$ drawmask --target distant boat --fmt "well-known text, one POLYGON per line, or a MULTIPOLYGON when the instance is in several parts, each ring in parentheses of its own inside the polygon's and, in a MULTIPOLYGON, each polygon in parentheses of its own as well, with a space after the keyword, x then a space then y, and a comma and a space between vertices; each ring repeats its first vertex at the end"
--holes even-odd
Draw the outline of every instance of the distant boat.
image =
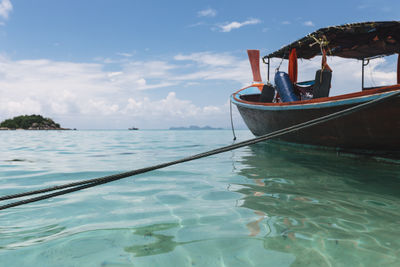
MULTIPOLYGON (((262 58, 263 62, 268 65, 268 79, 269 81, 270 58, 289 59, 288 73, 277 70, 274 80, 276 86, 262 82, 259 67, 259 50, 247 50, 253 73, 254 83, 232 94, 231 100, 237 107, 244 121, 253 134, 257 136, 263 135, 355 106, 362 103, 400 92, 400 55, 397 64, 397 84, 389 86, 380 86, 372 88, 364 88, 364 68, 372 59, 399 53, 400 49, 400 21, 389 21, 385 22, 369 22, 349 24, 320 29, 262 58), (354 59, 362 61, 362 74, 361 91, 337 96, 329 96, 331 84, 332 71, 326 62, 326 55, 354 59), (322 56, 321 69, 317 71, 314 81, 297 83, 297 58, 304 59, 309 59, 318 55, 322 56)), ((335 148, 340 151, 361 152, 377 155, 400 155, 400 96, 397 95, 387 100, 350 114, 298 131, 281 136, 280 140, 294 143, 335 148)))
POLYGON ((139 128, 133 127, 129 128, 127 129, 129 130, 139 130, 139 128))

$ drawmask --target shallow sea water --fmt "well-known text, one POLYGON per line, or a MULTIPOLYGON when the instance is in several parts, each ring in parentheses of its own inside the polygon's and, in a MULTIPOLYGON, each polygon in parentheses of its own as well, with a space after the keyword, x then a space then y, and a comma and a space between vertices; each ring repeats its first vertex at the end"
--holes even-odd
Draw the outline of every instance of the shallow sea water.
MULTIPOLYGON (((155 171, 51 199, 0 211, 0 266, 398 266, 400 256, 400 164, 395 162, 382 162, 360 157, 350 157, 334 153, 301 148, 275 143, 264 143, 155 171)), ((0 131, 0 195, 8 194, 113 174, 176 159, 230 144, 232 139, 231 131, 166 131, 0 131)), ((253 137, 249 131, 238 131, 238 142, 253 137)))

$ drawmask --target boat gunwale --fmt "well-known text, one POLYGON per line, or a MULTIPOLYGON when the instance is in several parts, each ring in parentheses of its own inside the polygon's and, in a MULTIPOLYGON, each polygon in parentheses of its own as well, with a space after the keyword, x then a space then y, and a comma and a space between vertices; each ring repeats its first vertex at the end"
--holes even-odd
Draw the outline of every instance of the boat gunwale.
POLYGON ((359 92, 344 94, 336 96, 326 97, 315 99, 304 100, 288 102, 280 103, 269 103, 249 101, 241 99, 237 97, 241 91, 245 90, 252 87, 257 87, 261 90, 263 84, 255 84, 248 86, 241 89, 232 94, 233 103, 244 106, 257 109, 268 109, 275 110, 292 109, 313 108, 326 107, 334 105, 338 105, 353 104, 347 102, 354 100, 361 102, 369 100, 364 98, 367 98, 377 96, 395 91, 400 90, 400 84, 399 84, 372 89, 359 92))

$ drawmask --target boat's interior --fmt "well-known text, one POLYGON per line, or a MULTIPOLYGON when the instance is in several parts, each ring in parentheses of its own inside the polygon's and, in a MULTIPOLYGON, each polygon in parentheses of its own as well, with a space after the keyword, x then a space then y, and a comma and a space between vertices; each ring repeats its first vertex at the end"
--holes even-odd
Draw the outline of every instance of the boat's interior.
POLYGON ((245 94, 247 95, 242 95, 241 94, 240 99, 250 102, 260 102, 269 103, 265 101, 260 101, 260 98, 261 94, 245 94))
MULTIPOLYGON (((248 102, 267 103, 283 103, 276 99, 276 91, 275 87, 270 84, 265 84, 260 91, 255 93, 254 91, 238 95, 240 99, 248 102)), ((369 92, 373 93, 375 91, 385 91, 390 88, 392 88, 395 90, 400 88, 399 84, 396 85, 386 86, 363 87, 361 92, 353 93, 352 94, 362 95, 363 93, 368 94, 369 92)), ((327 100, 334 97, 329 97, 328 95, 324 96, 314 97, 312 91, 312 86, 305 88, 307 89, 305 97, 301 97, 300 101, 308 101, 313 102, 319 98, 324 98, 327 100)), ((313 81, 309 81, 306 83, 310 83, 313 81)))
POLYGON ((331 86, 332 71, 325 69, 321 70, 321 69, 316 72, 314 80, 296 83, 292 83, 290 79, 288 74, 284 73, 281 78, 279 77, 275 77, 275 81, 276 85, 274 86, 271 84, 264 84, 262 88, 260 88, 261 92, 258 94, 249 94, 241 95, 240 98, 245 101, 256 102, 270 103, 275 102, 292 102, 290 101, 282 101, 279 92, 283 95, 287 94, 288 92, 294 94, 292 101, 306 100, 320 98, 324 97, 328 97, 331 86), (283 83, 276 79, 284 79, 283 83))
POLYGON ((250 104, 274 106, 289 105, 287 106, 294 105, 310 103, 318 103, 330 101, 344 100, 345 99, 360 97, 364 97, 370 95, 385 93, 400 90, 400 84, 393 85, 389 86, 382 86, 373 88, 369 88, 365 90, 357 92, 340 95, 328 97, 319 98, 315 98, 307 100, 303 100, 290 102, 260 102, 261 91, 260 91, 263 86, 262 84, 256 84, 255 86, 251 86, 240 90, 233 95, 234 99, 239 100, 239 102, 244 102, 250 104))

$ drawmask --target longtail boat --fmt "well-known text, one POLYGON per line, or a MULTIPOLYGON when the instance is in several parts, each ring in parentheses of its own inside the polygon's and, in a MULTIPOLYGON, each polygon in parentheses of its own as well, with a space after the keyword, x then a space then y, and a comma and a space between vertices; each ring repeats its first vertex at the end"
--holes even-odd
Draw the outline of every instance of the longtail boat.
MULTIPOLYGON (((398 93, 400 89, 400 54, 397 65, 397 84, 370 88, 364 87, 364 67, 373 59, 400 53, 400 21, 386 21, 384 22, 369 22, 348 24, 320 29, 262 58, 268 69, 267 82, 263 83, 260 74, 260 56, 258 50, 248 50, 254 83, 232 94, 231 100, 237 107, 244 121, 253 134, 257 136, 263 135, 339 111, 385 96, 398 93), (361 90, 357 92, 334 96, 329 96, 332 75, 332 71, 326 60, 327 56, 334 56, 358 60, 362 61, 362 75, 361 90), (306 82, 297 82, 297 59, 310 59, 316 56, 321 56, 321 69, 316 71, 315 80, 306 82), (283 61, 288 59, 288 72, 276 71, 273 85, 269 82, 270 70, 270 63, 272 58, 278 58, 283 61)), ((280 140, 293 143, 332 148, 339 150, 353 152, 364 152, 381 155, 400 155, 400 96, 398 95, 385 101, 350 114, 301 130, 281 136, 280 140)))

